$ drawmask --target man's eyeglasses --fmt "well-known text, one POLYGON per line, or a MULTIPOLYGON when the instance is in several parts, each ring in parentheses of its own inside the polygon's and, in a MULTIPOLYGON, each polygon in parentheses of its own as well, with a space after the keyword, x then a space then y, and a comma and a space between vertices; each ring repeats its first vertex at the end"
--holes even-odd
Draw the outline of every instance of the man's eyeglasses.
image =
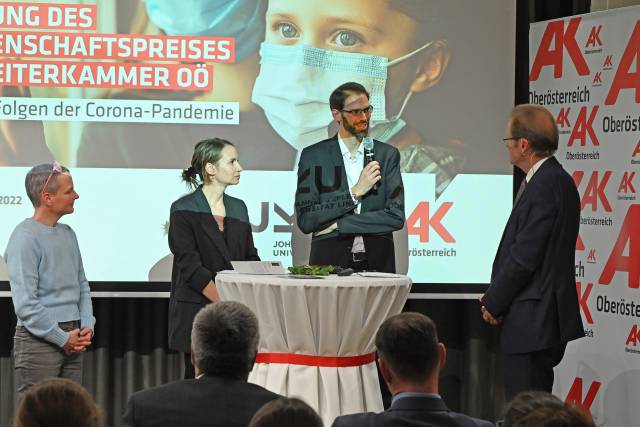
POLYGON ((41 194, 44 194, 47 187, 52 177, 55 173, 62 173, 62 166, 56 161, 54 161, 52 166, 52 170, 48 176, 47 179, 44 184, 41 191, 41 194))
POLYGON ((524 137, 519 136, 515 136, 514 137, 504 138, 502 139, 504 143, 505 142, 512 140, 517 140, 522 138, 524 137))
POLYGON ((344 113, 346 113, 350 115, 359 115, 363 114, 367 115, 371 114, 373 110, 373 106, 368 106, 368 107, 361 109, 341 110, 340 111, 344 113))

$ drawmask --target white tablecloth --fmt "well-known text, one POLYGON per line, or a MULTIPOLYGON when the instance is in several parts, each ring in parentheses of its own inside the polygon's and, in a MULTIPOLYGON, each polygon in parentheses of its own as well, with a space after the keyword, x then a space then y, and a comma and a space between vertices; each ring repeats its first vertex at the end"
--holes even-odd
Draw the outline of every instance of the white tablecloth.
MULTIPOLYGON (((406 301, 412 282, 407 276, 374 273, 376 277, 350 276, 346 277, 330 276, 321 279, 227 273, 217 274, 216 283, 221 299, 242 302, 251 308, 259 319, 260 327, 259 353, 291 353, 316 356, 357 356, 375 352, 374 341, 376 330, 386 318, 400 312, 406 301)), ((248 380, 279 394, 301 398, 317 410, 328 427, 338 415, 370 411, 378 412, 383 409, 375 361, 361 366, 341 367, 324 367, 276 363, 256 363, 248 380)))

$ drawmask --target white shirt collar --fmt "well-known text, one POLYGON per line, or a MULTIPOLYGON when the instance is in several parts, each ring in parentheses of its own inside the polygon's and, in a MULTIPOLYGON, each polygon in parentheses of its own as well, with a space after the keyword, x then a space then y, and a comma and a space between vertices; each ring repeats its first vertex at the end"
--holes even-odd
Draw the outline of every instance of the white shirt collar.
POLYGON ((546 160, 550 158, 551 157, 546 157, 537 161, 531 168, 528 172, 525 178, 527 183, 529 183, 534 174, 535 174, 540 167, 546 160))
MULTIPOLYGON (((338 141, 342 156, 344 157, 346 156, 351 157, 351 154, 343 139, 342 138, 338 132, 338 141)), ((364 144, 360 143, 357 148, 358 158, 360 155, 364 155, 364 150, 363 145, 364 144)))

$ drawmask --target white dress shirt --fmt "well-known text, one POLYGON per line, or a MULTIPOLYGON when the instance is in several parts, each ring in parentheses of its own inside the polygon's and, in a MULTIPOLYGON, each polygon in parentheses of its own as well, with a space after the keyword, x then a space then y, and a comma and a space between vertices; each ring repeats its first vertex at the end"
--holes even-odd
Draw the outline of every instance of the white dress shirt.
POLYGON ((540 167, 549 157, 545 157, 537 161, 531 168, 527 173, 525 178, 527 183, 528 184, 533 176, 540 167))
MULTIPOLYGON (((356 205, 355 211, 356 215, 360 213, 360 201, 354 197, 350 190, 358 181, 364 167, 364 148, 362 143, 360 143, 355 154, 352 155, 341 136, 338 133, 338 139, 347 178, 350 193, 353 200, 356 205)), ((364 242, 362 236, 355 236, 351 253, 358 253, 365 252, 364 242)))

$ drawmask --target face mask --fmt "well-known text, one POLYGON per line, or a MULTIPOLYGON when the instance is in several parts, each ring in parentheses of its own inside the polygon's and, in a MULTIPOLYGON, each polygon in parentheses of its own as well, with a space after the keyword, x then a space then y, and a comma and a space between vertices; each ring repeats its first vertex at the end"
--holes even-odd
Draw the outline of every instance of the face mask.
POLYGON ((332 123, 333 119, 329 105, 329 96, 335 88, 346 82, 353 81, 362 84, 370 93, 369 102, 374 107, 370 123, 370 135, 382 141, 387 141, 406 125, 399 117, 412 95, 408 93, 399 112, 388 118, 386 111, 385 89, 388 67, 405 60, 430 46, 431 42, 405 55, 392 61, 384 57, 366 54, 332 51, 303 45, 287 46, 265 43, 260 46, 261 68, 253 89, 252 101, 262 107, 270 124, 279 135, 295 148, 299 150, 328 137, 328 126, 332 123))
POLYGON ((265 25, 266 0, 145 0, 148 18, 168 35, 235 37, 235 45, 236 61, 243 59, 255 52, 264 37, 265 25))

